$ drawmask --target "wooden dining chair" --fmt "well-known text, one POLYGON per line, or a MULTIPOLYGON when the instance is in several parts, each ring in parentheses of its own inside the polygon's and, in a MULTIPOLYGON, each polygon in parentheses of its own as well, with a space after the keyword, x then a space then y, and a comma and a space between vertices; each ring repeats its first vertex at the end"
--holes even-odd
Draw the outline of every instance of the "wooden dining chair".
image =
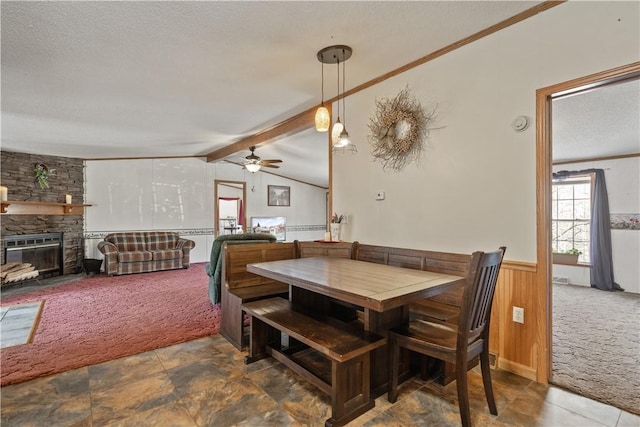
POLYGON ((462 304, 457 325, 417 318, 407 324, 389 331, 389 367, 388 400, 392 403, 397 400, 400 357, 400 347, 446 362, 454 363, 456 367, 455 374, 459 408, 463 427, 471 426, 467 381, 467 367, 470 360, 479 356, 485 393, 491 414, 498 415, 493 393, 489 362, 489 332, 491 308, 499 271, 506 248, 502 246, 498 251, 486 253, 482 252, 473 252, 464 287, 462 304))

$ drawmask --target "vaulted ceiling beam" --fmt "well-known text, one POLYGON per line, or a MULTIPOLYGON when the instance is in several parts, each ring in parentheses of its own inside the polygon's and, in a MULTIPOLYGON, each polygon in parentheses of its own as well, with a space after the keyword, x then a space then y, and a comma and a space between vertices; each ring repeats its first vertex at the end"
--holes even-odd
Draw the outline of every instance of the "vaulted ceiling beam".
POLYGON ((213 162, 247 149, 252 146, 257 146, 271 141, 277 138, 283 138, 300 132, 308 129, 314 126, 315 114, 316 106, 314 108, 307 110, 273 126, 251 135, 211 153, 207 154, 207 162, 213 162))
MULTIPOLYGON (((566 2, 568 0, 547 0, 505 20, 429 54, 351 89, 343 93, 343 97, 349 96, 411 69, 435 59, 443 55, 480 39, 545 11, 566 2)), ((206 155, 208 162, 216 161, 251 147, 270 142, 276 139, 291 135, 310 128, 314 126, 315 112, 319 106, 318 105, 284 121, 206 155)), ((325 105, 329 108, 338 98, 337 96, 325 101, 325 105)))

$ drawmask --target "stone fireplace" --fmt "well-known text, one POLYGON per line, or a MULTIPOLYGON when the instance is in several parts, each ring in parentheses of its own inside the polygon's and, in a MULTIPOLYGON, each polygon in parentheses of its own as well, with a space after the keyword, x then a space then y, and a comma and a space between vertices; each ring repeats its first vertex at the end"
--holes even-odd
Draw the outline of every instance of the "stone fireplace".
MULTIPOLYGON (((80 159, 0 151, 0 185, 8 188, 8 201, 21 201, 51 203, 65 203, 66 195, 70 195, 75 203, 84 203, 84 161, 80 159), (48 188, 41 188, 34 176, 34 167, 38 164, 46 164, 50 173, 48 188)), ((0 241, 2 246, 0 250, 1 264, 8 262, 8 257, 17 255, 8 250, 10 242, 28 240, 27 236, 50 234, 59 235, 60 247, 58 253, 59 267, 46 267, 50 274, 73 274, 81 271, 84 254, 83 232, 84 228, 84 215, 81 209, 69 214, 60 209, 60 213, 23 213, 19 214, 3 213, 0 226, 0 241)))

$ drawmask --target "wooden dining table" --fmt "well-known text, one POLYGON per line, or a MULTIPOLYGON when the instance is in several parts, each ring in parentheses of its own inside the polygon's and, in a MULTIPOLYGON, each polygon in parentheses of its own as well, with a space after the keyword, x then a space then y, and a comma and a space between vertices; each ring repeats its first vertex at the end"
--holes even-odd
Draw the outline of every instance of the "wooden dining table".
MULTIPOLYGON (((299 308, 328 315, 332 301, 357 307, 361 312, 364 329, 386 337, 388 330, 408 321, 409 315, 408 305, 420 299, 430 297, 462 285, 465 277, 427 271, 411 269, 343 258, 323 257, 310 257, 257 263, 247 265, 247 271, 265 277, 290 284, 290 301, 299 308)), ((388 374, 386 346, 372 353, 371 366, 371 390, 374 395, 385 393, 388 374)))

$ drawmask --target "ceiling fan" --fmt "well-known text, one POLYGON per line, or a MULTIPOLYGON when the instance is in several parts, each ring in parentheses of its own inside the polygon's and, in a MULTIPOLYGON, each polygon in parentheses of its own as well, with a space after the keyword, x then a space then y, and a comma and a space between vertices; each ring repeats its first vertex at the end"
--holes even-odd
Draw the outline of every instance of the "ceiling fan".
POLYGON ((267 159, 263 160, 255 154, 255 146, 250 147, 251 154, 245 157, 245 162, 243 166, 251 172, 257 172, 261 167, 278 168, 280 167, 272 163, 280 163, 283 161, 279 159, 267 159))

